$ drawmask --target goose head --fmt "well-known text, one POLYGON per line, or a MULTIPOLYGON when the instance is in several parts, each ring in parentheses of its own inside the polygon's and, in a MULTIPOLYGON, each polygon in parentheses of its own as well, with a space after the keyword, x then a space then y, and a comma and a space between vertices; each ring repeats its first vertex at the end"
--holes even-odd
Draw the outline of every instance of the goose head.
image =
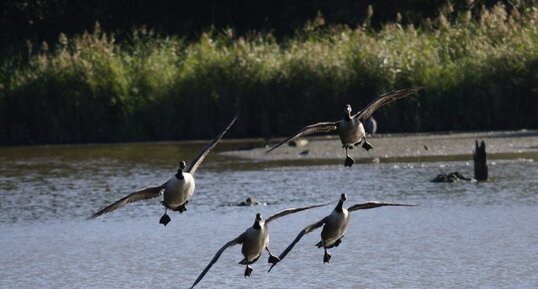
POLYGON ((181 172, 186 168, 186 162, 184 161, 180 161, 178 167, 178 172, 182 171, 181 172))
POLYGON ((343 204, 347 199, 347 194, 343 193, 342 193, 340 197, 339 201, 335 209, 336 211, 341 212, 343 211, 343 204))
POLYGON ((184 161, 180 161, 178 167, 177 174, 176 172, 176 177, 179 179, 183 179, 183 171, 186 167, 186 162, 184 161))
POLYGON ((345 118, 346 120, 350 120, 351 118, 351 114, 352 110, 351 105, 347 104, 345 107, 345 118))
POLYGON ((253 228, 258 230, 262 228, 261 227, 262 217, 260 213, 257 213, 256 216, 255 221, 253 227, 253 228))

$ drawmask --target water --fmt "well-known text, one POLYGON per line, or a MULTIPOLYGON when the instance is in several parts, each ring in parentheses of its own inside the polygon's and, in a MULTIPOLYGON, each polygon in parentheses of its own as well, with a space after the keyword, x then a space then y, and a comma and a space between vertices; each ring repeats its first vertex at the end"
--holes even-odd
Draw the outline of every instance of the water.
MULTIPOLYGON (((353 212, 349 230, 340 246, 329 250, 333 256, 330 264, 322 264, 323 250, 313 247, 319 240, 319 230, 305 236, 285 259, 268 274, 267 253, 255 265, 251 278, 243 278, 244 267, 237 264, 242 258, 239 245, 228 249, 196 288, 534 288, 538 288, 538 164, 531 159, 497 160, 490 164, 491 181, 484 183, 435 184, 428 181, 440 172, 457 170, 471 176, 472 166, 466 162, 359 164, 350 169, 342 167, 339 159, 332 164, 283 167, 273 163, 269 166, 213 154, 196 174, 197 191, 185 214, 171 213, 172 220, 166 228, 157 223, 164 210, 157 199, 136 203, 94 220, 85 220, 91 213, 133 190, 162 183, 173 173, 180 158, 190 159, 203 143, 157 143, 153 144, 133 144, 6 148, 0 150, 0 288, 188 288, 222 245, 240 234, 253 223, 257 211, 266 217, 285 208, 336 200, 342 192, 348 193, 347 205, 373 200, 423 204, 418 207, 388 207, 353 212), (242 201, 249 196, 269 204, 265 206, 246 207, 224 206, 242 201)), ((277 255, 292 241, 301 229, 330 213, 331 206, 298 213, 271 223, 271 250, 277 255)), ((219 146, 221 149, 242 144, 219 146)))

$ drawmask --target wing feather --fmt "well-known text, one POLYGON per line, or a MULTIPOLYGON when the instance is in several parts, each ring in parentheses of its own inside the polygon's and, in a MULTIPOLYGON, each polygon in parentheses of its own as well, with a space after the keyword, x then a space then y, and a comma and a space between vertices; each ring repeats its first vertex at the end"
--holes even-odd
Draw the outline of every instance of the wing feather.
POLYGON ((392 203, 388 203, 380 202, 372 201, 374 202, 369 202, 365 203, 357 204, 354 205, 349 207, 348 210, 349 212, 357 210, 368 209, 370 209, 385 206, 417 206, 420 204, 408 204, 392 203))
POLYGON ((290 214, 299 212, 305 210, 320 207, 329 205, 334 203, 335 202, 331 202, 329 203, 321 204, 308 206, 297 208, 292 208, 286 209, 275 214, 267 218, 265 222, 267 224, 274 220, 287 215, 290 214))
POLYGON ((327 133, 336 131, 338 127, 339 121, 335 122, 322 122, 314 124, 307 126, 300 130, 294 135, 282 141, 268 150, 267 153, 270 152, 283 144, 288 142, 294 139, 299 137, 311 135, 317 133, 327 133))
POLYGON ((239 244, 243 243, 244 235, 244 233, 239 236, 233 240, 228 242, 222 247, 219 250, 215 255, 210 262, 201 273, 191 287, 191 289, 200 282, 212 266, 213 264, 217 262, 223 252, 229 247, 239 244))
POLYGON ((395 100, 402 98, 415 93, 422 89, 422 87, 417 87, 419 88, 414 88, 404 89, 393 91, 382 95, 378 97, 371 102, 362 110, 353 116, 353 118, 358 118, 362 121, 368 119, 375 111, 381 107, 390 103, 395 100))
POLYGON ((142 200, 154 198, 160 195, 162 189, 164 189, 164 183, 163 185, 154 187, 149 187, 135 192, 130 194, 97 212, 93 214, 90 218, 91 219, 95 218, 103 214, 108 213, 112 211, 122 207, 130 203, 142 200))
POLYGON ((324 218, 318 222, 310 225, 303 229, 292 242, 279 256, 279 262, 275 263, 269 268, 268 272, 270 272, 272 268, 285 258, 286 255, 292 250, 296 243, 298 243, 302 237, 306 234, 311 232, 320 227, 324 225, 326 221, 326 217, 324 218))
POLYGON ((215 137, 212 142, 211 142, 202 150, 200 152, 191 162, 187 168, 186 167, 185 172, 189 172, 193 176, 196 171, 198 167, 221 139, 224 135, 231 127, 235 122, 237 118, 237 116, 233 118, 233 119, 224 130, 220 132, 220 134, 215 137))

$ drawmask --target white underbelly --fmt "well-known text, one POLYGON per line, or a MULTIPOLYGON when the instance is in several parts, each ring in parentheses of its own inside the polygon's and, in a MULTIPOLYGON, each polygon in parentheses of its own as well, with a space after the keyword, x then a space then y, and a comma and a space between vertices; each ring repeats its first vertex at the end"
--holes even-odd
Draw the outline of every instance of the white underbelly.
POLYGON ((333 218, 330 218, 324 226, 321 235, 322 240, 324 241, 326 246, 330 246, 339 239, 346 233, 348 227, 349 221, 349 214, 347 211, 343 214, 339 214, 333 218))
POLYGON ((195 188, 195 184, 194 179, 191 174, 185 173, 183 174, 184 178, 182 179, 177 179, 174 175, 166 184, 164 195, 164 203, 168 206, 174 208, 182 205, 192 197, 195 188))
POLYGON ((342 121, 338 130, 339 136, 343 146, 350 146, 361 141, 365 135, 365 131, 363 125, 358 119, 354 119, 350 121, 342 121))
POLYGON ((259 257, 269 242, 269 236, 267 230, 256 230, 251 228, 245 236, 245 240, 242 247, 242 253, 249 262, 259 257))

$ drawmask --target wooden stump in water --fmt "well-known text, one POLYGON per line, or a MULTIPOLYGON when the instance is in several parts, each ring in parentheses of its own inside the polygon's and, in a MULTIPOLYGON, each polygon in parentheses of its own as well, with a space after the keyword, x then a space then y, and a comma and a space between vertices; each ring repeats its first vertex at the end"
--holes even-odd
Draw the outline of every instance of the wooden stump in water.
POLYGON ((477 181, 486 181, 488 178, 488 170, 486 160, 486 150, 485 141, 481 141, 480 146, 477 139, 475 142, 475 149, 473 153, 474 163, 474 176, 477 181))

